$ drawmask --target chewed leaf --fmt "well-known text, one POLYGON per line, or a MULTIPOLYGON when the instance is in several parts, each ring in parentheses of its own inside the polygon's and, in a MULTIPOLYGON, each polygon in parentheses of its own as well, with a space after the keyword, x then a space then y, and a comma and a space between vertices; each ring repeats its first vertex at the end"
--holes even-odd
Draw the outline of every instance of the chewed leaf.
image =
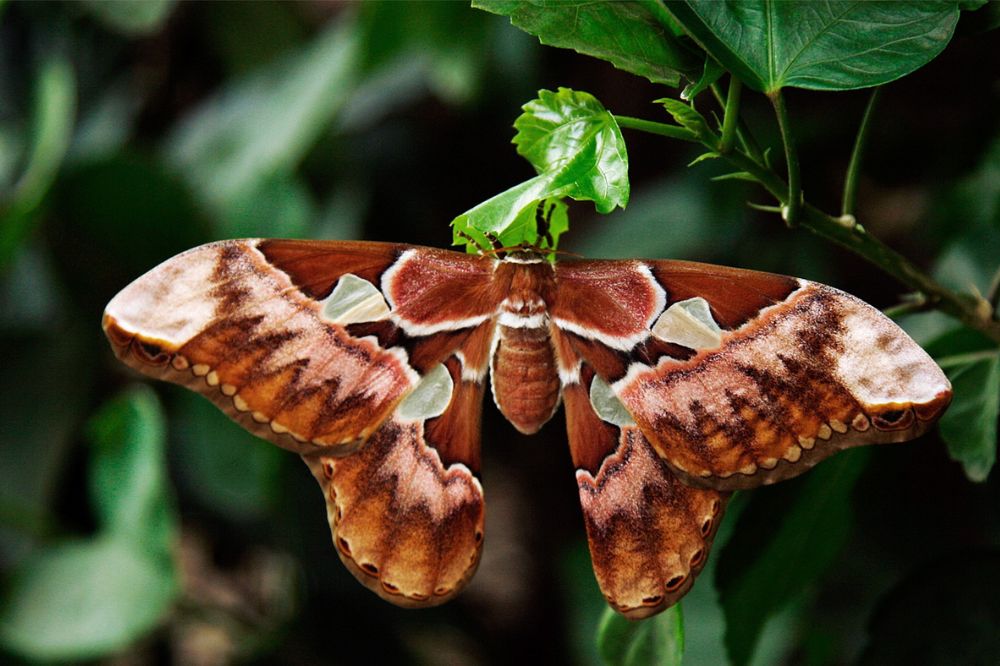
POLYGON ((618 207, 626 207, 629 198, 628 159, 623 137, 615 119, 592 95, 560 87, 558 92, 541 90, 538 98, 524 105, 524 112, 514 124, 518 131, 514 139, 518 152, 534 165, 538 175, 499 194, 458 216, 452 222, 455 244, 464 245, 472 252, 487 248, 495 241, 505 246, 526 243, 553 249, 559 234, 568 227, 564 208, 544 209, 543 220, 538 220, 538 203, 566 197, 581 201, 592 201, 599 212, 608 213, 618 207))
MULTIPOLYGON (((550 224, 560 234, 568 228, 568 217, 566 213, 566 205, 559 200, 560 192, 546 190, 544 176, 539 176, 511 188, 493 197, 460 215, 451 222, 453 229, 453 244, 466 246, 468 252, 473 253, 488 249, 495 244, 506 248, 524 243, 534 246, 545 245, 539 242, 538 225, 538 208, 552 209, 551 203, 555 203, 550 224)), ((545 247, 557 247, 554 243, 545 247)), ((557 240, 558 233, 552 239, 557 240)))
POLYGON ((628 161, 624 140, 613 116, 590 94, 561 87, 557 92, 541 90, 538 98, 524 105, 524 113, 513 123, 518 132, 513 140, 519 153, 529 161, 541 175, 549 175, 553 186, 557 188, 570 186, 565 194, 573 199, 593 201, 599 212, 608 213, 616 207, 626 207, 629 198, 628 161))

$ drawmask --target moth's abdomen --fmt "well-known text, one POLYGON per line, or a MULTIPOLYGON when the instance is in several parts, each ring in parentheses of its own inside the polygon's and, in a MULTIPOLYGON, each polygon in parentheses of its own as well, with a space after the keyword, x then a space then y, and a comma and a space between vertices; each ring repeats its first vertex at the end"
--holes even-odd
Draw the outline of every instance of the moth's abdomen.
MULTIPOLYGON (((517 327, 500 324, 498 333, 499 337, 492 365, 492 385, 495 402, 506 418, 523 434, 534 434, 552 416, 558 404, 560 385, 555 358, 547 326, 527 327, 517 327)), ((542 321, 545 315, 537 315, 542 321)))

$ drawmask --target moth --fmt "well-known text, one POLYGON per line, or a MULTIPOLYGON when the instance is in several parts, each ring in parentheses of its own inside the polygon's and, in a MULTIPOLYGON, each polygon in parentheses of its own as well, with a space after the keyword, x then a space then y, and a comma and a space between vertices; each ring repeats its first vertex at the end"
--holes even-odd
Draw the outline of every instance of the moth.
POLYGON ((632 619, 651 615, 673 605, 691 586, 706 558, 730 492, 795 477, 842 448, 912 439, 925 431, 950 403, 951 385, 932 359, 897 326, 873 307, 834 288, 791 277, 681 261, 559 260, 531 247, 474 255, 402 244, 249 239, 209 243, 173 257, 130 284, 107 305, 102 325, 118 358, 144 374, 186 386, 205 395, 249 431, 301 456, 322 488, 336 551, 354 577, 388 601, 406 607, 438 605, 457 594, 475 572, 483 543, 484 500, 480 479, 480 421, 488 376, 494 403, 521 433, 535 433, 563 406, 595 576, 611 607, 632 619))

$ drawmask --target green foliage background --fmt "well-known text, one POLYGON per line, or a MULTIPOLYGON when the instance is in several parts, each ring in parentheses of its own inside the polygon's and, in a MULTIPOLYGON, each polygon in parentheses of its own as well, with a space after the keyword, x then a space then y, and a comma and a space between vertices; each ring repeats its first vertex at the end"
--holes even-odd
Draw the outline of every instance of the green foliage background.
MULTIPOLYGON (((390 606, 359 586, 337 560, 316 484, 298 460, 247 435, 202 399, 170 386, 148 386, 114 360, 98 326, 104 303, 129 281, 174 253, 212 239, 242 236, 381 239, 442 246, 452 243, 451 219, 497 221, 495 200, 529 181, 541 198, 568 196, 571 225, 559 247, 591 257, 676 257, 793 274, 838 286, 880 307, 894 306, 907 289, 853 253, 744 204, 767 197, 714 158, 686 167, 705 150, 691 143, 627 130, 628 179, 614 159, 613 194, 560 179, 535 143, 510 146, 515 118, 524 137, 547 135, 531 118, 562 86, 575 90, 576 112, 611 143, 624 136, 610 113, 713 132, 723 116, 707 89, 727 68, 744 80, 743 117, 780 169, 782 140, 765 93, 785 88, 807 202, 835 211, 868 92, 829 92, 886 83, 872 117, 855 212, 864 227, 956 293, 989 295, 1000 255, 1000 60, 996 5, 908 3, 928 21, 925 44, 876 56, 895 75, 851 80, 849 56, 818 67, 828 46, 817 36, 807 59, 785 59, 791 39, 817 26, 789 28, 780 2, 773 35, 754 37, 744 53, 708 4, 647 2, 585 5, 592 14, 565 14, 573 4, 481 2, 490 14, 459 3, 180 3, 164 2, 0 3, 0 567, 0 657, 16 661, 108 660, 191 663, 511 662, 516 659, 553 663, 692 663, 995 663, 999 662, 1000 484, 994 471, 1000 368, 996 344, 938 311, 909 315, 901 321, 951 374, 957 398, 940 431, 908 444, 841 454, 799 479, 734 498, 706 570, 680 608, 638 625, 607 616, 590 568, 563 427, 558 417, 534 438, 523 438, 486 405, 483 476, 488 499, 487 540, 481 569, 462 597, 443 607, 413 613, 390 606), (698 115, 679 101, 678 88, 690 83, 698 115), (718 61, 699 57, 675 19, 718 61), (754 50, 767 37, 775 49, 754 50)), ((738 26, 757 25, 748 1, 738 26)))

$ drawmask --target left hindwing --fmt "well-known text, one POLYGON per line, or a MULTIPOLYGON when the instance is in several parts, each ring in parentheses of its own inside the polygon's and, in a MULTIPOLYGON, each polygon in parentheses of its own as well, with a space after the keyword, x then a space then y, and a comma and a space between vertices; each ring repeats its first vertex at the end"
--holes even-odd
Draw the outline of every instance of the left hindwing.
POLYGON ((435 605, 455 595, 475 572, 483 539, 483 495, 478 477, 481 409, 498 305, 503 296, 494 283, 493 259, 402 245, 356 242, 323 242, 248 239, 207 244, 166 261, 124 289, 107 306, 103 325, 117 356, 143 373, 197 389, 252 432, 301 455, 324 491, 333 539, 342 560, 356 577, 387 600, 403 606, 435 605))
POLYGON ((690 588, 705 563, 728 496, 720 491, 692 487, 681 482, 648 442, 645 436, 624 411, 597 413, 594 407, 603 403, 595 394, 601 381, 588 365, 579 365, 579 379, 562 387, 568 434, 594 572, 604 597, 614 609, 632 619, 647 617, 675 604, 690 588))
POLYGON ((874 308, 838 290, 804 280, 751 271, 678 261, 580 262, 557 263, 558 302, 552 308, 553 322, 574 352, 607 382, 660 456, 688 483, 726 490, 751 487, 795 476, 838 450, 863 444, 909 440, 921 434, 950 402, 950 385, 941 370, 901 329, 874 308))

